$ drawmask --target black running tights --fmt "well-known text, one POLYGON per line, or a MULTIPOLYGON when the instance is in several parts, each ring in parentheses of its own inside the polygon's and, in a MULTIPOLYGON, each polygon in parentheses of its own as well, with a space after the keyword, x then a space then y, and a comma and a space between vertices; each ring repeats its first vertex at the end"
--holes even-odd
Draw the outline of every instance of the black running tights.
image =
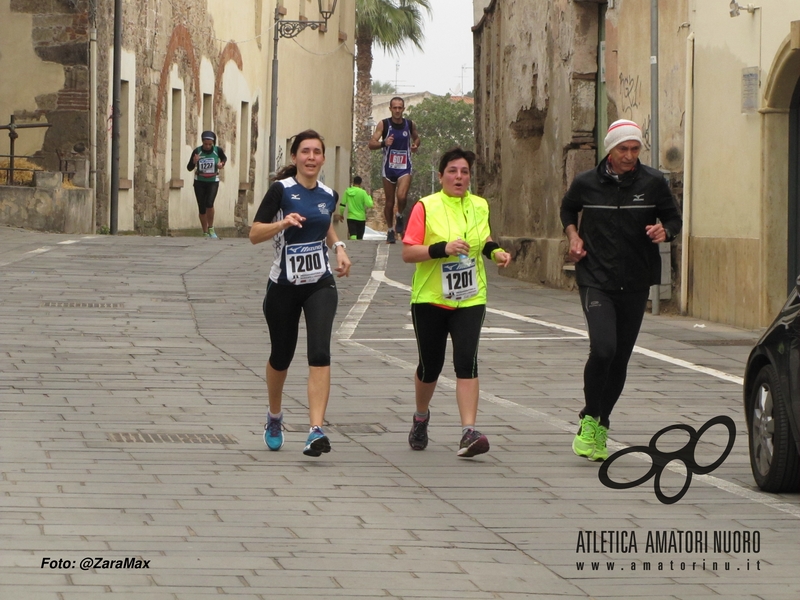
POLYGON ((580 416, 589 415, 599 420, 602 425, 609 427, 609 417, 625 385, 628 364, 640 329, 646 307, 649 291, 635 292, 610 292, 588 287, 580 287, 580 297, 589 332, 590 352, 584 371, 584 384, 585 406, 580 416))

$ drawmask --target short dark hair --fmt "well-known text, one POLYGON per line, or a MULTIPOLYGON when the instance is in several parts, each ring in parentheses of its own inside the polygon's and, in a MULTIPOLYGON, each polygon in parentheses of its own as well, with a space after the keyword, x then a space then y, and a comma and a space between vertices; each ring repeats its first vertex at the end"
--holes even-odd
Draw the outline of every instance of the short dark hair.
POLYGON ((405 103, 404 99, 398 96, 392 97, 389 103, 390 109, 391 107, 392 102, 397 101, 399 101, 403 103, 403 107, 405 107, 405 103))
POLYGON ((362 183, 363 180, 362 179, 360 176, 356 175, 353 179, 353 183, 357 185, 362 183))
POLYGON ((443 154, 440 160, 438 171, 441 176, 449 163, 455 160, 462 159, 466 160, 471 171, 476 157, 474 152, 457 147, 454 147, 443 154))

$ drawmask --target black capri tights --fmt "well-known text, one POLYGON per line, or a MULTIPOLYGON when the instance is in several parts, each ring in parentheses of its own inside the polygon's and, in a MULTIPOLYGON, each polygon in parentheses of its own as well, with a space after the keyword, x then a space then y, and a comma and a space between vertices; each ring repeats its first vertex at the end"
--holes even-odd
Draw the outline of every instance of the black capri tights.
POLYGON ((416 373, 421 382, 430 383, 437 381, 444 364, 447 339, 449 333, 453 347, 453 359, 456 377, 462 379, 472 379, 478 376, 477 358, 480 333, 485 315, 485 305, 478 305, 464 308, 448 309, 426 303, 411 305, 412 318, 418 346, 419 362, 416 373))
POLYGON ((289 368, 297 346, 300 314, 304 313, 306 324, 308 365, 314 367, 323 367, 331 365, 330 344, 332 328, 338 301, 338 296, 334 278, 329 276, 313 284, 299 285, 282 285, 269 281, 263 305, 263 311, 268 325, 271 344, 270 365, 277 371, 283 371, 289 368))
POLYGON ((219 182, 210 182, 195 180, 193 187, 200 215, 204 215, 209 207, 213 209, 219 186, 219 182))
POLYGON ((364 236, 366 226, 366 222, 352 219, 347 219, 348 235, 350 239, 356 238, 354 239, 362 240, 364 236))

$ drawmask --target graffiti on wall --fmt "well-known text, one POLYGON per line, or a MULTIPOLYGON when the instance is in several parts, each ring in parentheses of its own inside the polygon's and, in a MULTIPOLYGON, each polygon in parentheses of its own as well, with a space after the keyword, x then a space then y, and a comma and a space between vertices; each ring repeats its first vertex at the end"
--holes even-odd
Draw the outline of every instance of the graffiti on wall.
POLYGON ((620 108, 622 113, 630 120, 634 120, 634 113, 640 105, 642 92, 640 78, 638 75, 634 76, 628 76, 621 72, 619 76, 620 88, 620 108))
POLYGON ((643 117, 636 117, 641 113, 640 109, 643 100, 642 85, 639 75, 627 75, 621 72, 619 76, 620 108, 621 116, 630 120, 638 123, 642 129, 644 148, 649 150, 651 146, 651 115, 649 114, 643 117))

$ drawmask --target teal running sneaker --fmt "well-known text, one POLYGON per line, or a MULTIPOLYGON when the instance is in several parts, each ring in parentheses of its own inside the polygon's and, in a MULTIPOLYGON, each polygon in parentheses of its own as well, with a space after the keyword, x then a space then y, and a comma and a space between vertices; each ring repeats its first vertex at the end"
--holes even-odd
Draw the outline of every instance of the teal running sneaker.
POLYGON ((586 415, 581 420, 579 431, 573 440, 572 447, 574 453, 579 456, 591 458, 595 451, 595 440, 599 424, 593 417, 586 415))
POLYGON ((308 456, 317 457, 321 456, 321 454, 330 452, 331 448, 330 442, 328 438, 324 433, 321 427, 315 426, 311 428, 305 447, 303 450, 303 454, 308 456))
POLYGON ((282 417, 278 418, 274 418, 268 415, 264 433, 264 440, 269 450, 274 451, 280 450, 284 444, 284 439, 282 417))
POLYGON ((216 233, 215 232, 214 227, 209 227, 208 231, 209 237, 210 239, 214 240, 219 239, 216 233))
POLYGON ((595 437, 595 449, 593 454, 589 458, 590 460, 597 461, 605 461, 608 457, 607 440, 608 432, 608 428, 598 424, 597 431, 595 437))

